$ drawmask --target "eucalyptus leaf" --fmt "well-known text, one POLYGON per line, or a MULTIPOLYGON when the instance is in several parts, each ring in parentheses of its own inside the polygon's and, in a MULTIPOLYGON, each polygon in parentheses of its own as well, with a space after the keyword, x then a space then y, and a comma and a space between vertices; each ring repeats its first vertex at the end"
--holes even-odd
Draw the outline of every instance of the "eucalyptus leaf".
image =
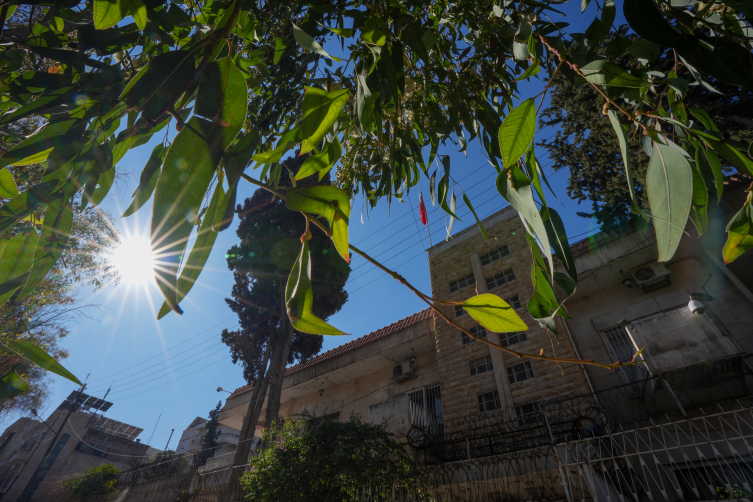
POLYGON ((519 331, 525 331, 529 328, 512 307, 498 296, 493 294, 488 293, 474 296, 461 303, 463 307, 473 319, 489 331, 500 333, 519 331))

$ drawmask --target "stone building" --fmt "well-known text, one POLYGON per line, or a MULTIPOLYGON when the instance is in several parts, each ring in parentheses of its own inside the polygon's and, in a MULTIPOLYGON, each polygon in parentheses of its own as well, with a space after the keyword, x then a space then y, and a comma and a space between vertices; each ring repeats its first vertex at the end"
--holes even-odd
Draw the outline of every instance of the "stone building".
MULTIPOLYGON (((749 179, 729 180, 723 203, 709 208, 710 230, 700 239, 690 223, 673 259, 659 264, 654 229, 646 224, 604 231, 571 245, 579 278, 577 290, 566 304, 571 320, 557 319, 558 339, 553 338, 528 315, 526 305, 533 292, 530 277, 531 257, 523 227, 513 208, 504 209, 482 221, 490 239, 486 243, 477 227, 468 228, 429 249, 432 297, 459 301, 487 291, 508 301, 529 327, 522 333, 486 333, 462 308, 442 307, 442 313, 476 334, 516 351, 609 363, 630 361, 638 349, 646 347, 637 364, 610 370, 587 364, 560 364, 519 358, 468 338, 427 309, 286 370, 282 392, 280 418, 307 413, 323 420, 343 421, 353 412, 372 422, 385 424, 419 456, 437 490, 448 500, 510 501, 551 500, 653 500, 662 501, 753 498, 753 467, 748 439, 753 435, 753 256, 748 253, 729 266, 721 262, 726 223, 745 200, 749 179)), ((240 430, 252 389, 244 386, 228 397, 220 422, 240 430)))
POLYGON ((144 429, 104 417, 103 413, 111 407, 112 403, 83 394, 74 391, 44 422, 24 417, 12 424, 0 437, 0 499, 4 502, 53 500, 62 494, 61 484, 84 473, 88 468, 111 464, 123 471, 148 459, 149 447, 136 438, 144 429), (59 430, 57 439, 48 456, 44 455, 59 430))

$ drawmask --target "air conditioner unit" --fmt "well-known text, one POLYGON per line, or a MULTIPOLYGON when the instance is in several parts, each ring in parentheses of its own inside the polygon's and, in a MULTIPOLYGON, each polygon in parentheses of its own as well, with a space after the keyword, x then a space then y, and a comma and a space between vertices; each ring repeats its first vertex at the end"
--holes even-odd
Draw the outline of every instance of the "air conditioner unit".
POLYGON ((670 277, 670 271, 662 264, 657 262, 653 262, 633 269, 630 272, 636 282, 645 292, 649 292, 671 284, 670 277))
POLYGON ((411 363, 410 361, 406 361, 401 364, 394 366, 392 372, 392 379, 398 383, 407 381, 416 377, 414 374, 411 363))

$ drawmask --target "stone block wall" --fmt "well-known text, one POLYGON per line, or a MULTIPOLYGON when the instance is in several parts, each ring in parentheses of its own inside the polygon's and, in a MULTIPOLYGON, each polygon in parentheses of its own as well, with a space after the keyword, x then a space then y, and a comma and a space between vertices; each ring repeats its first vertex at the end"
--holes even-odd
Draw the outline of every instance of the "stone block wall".
MULTIPOLYGON (((542 348, 545 354, 568 358, 576 357, 564 325, 558 320, 559 340, 550 335, 527 313, 527 300, 532 296, 533 288, 530 280, 531 256, 524 229, 516 212, 511 208, 507 208, 484 220, 484 226, 489 236, 489 243, 485 242, 477 226, 473 226, 458 233, 449 241, 436 245, 429 250, 431 272, 432 296, 439 299, 464 300, 477 294, 492 293, 506 300, 517 294, 521 305, 517 312, 530 328, 525 333, 527 340, 510 346, 514 351, 537 354, 542 348), (511 269, 515 279, 487 290, 486 279, 511 269), (511 254, 482 266, 480 257, 505 245, 511 254), (471 284, 455 292, 450 292, 450 282, 474 274, 471 284)), ((478 395, 498 390, 501 407, 513 407, 537 401, 555 398, 566 394, 589 392, 581 366, 523 359, 476 341, 464 345, 461 332, 436 315, 435 321, 436 333, 437 364, 442 390, 443 414, 449 420, 479 413, 478 395), (511 385, 508 380, 507 368, 525 361, 530 361, 535 377, 511 385), (491 356, 493 370, 470 376, 469 360, 491 356)), ((457 317, 454 307, 443 307, 442 312, 467 330, 478 324, 467 314, 457 317)), ((487 339, 499 344, 499 334, 487 333, 487 339)))

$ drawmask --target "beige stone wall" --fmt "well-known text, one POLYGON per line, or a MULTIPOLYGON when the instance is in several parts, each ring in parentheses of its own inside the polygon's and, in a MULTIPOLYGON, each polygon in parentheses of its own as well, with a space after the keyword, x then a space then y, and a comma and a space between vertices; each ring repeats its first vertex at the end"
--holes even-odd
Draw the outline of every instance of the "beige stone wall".
MULTIPOLYGON (((485 279, 505 270, 512 269, 517 279, 487 291, 506 299, 515 295, 519 296, 521 307, 518 312, 529 328, 526 333, 528 340, 509 347, 520 352, 538 354, 542 348, 545 354, 568 358, 576 358, 571 343, 562 323, 558 319, 559 340, 549 336, 527 312, 527 301, 534 291, 530 279, 531 256, 524 230, 516 212, 508 208, 486 219, 484 225, 490 240, 486 243, 476 225, 459 233, 449 242, 434 246, 430 251, 432 294, 437 299, 464 300, 476 294, 474 285, 450 294, 449 283, 474 271, 471 255, 481 256, 506 244, 511 255, 483 266, 477 260, 476 275, 481 275, 478 286, 480 294, 486 292, 485 279)), ((497 390, 503 406, 516 406, 534 401, 549 399, 565 394, 587 392, 588 388, 580 366, 569 364, 557 364, 544 361, 531 361, 535 375, 533 379, 509 385, 506 367, 525 361, 479 342, 463 345, 460 332, 437 316, 435 321, 437 342, 437 363, 441 385, 444 416, 448 420, 479 413, 477 395, 497 390), (490 354, 493 359, 494 371, 470 377, 468 361, 490 354)), ((456 317, 453 307, 443 307, 443 313, 467 329, 478 324, 468 315, 456 317)), ((498 334, 488 334, 489 340, 498 344, 498 334)))

